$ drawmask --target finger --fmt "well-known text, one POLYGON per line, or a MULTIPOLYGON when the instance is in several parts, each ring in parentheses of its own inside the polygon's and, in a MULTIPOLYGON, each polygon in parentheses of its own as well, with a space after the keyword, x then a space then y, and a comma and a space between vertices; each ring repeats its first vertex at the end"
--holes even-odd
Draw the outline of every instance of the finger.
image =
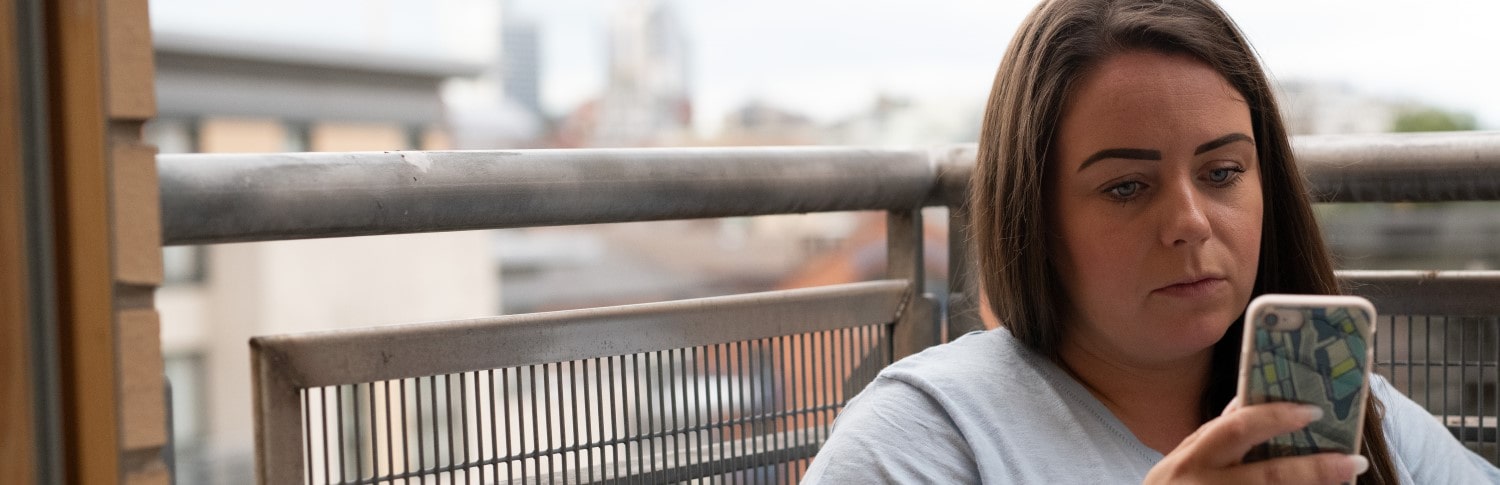
MULTIPOLYGON (((1179 443, 1179 447, 1186 447, 1197 441, 1206 428, 1200 427, 1179 443)), ((1227 415, 1241 407, 1239 396, 1235 396, 1226 406, 1221 412, 1220 416, 1227 415)))
POLYGON ((1221 483, 1302 483, 1335 484, 1354 481, 1357 476, 1368 469, 1368 459, 1359 455, 1347 455, 1335 453, 1320 454, 1278 458, 1249 464, 1234 466, 1225 470, 1223 480, 1214 480, 1221 483))
POLYGON ((1205 425, 1201 435, 1194 444, 1200 451, 1199 455, 1208 460, 1210 465, 1223 466, 1238 463, 1250 448, 1274 437, 1301 429, 1322 416, 1323 412, 1319 406, 1282 402, 1246 406, 1211 421, 1205 425))
POLYGON ((1240 396, 1235 396, 1226 406, 1221 412, 1221 416, 1226 415, 1242 407, 1240 403, 1240 396))

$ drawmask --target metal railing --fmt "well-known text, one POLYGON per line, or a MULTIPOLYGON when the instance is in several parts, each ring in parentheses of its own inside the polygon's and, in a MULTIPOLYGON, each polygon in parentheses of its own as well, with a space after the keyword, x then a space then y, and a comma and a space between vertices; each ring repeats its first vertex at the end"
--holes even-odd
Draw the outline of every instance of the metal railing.
POLYGON ((1500 464, 1500 439, 1496 433, 1496 417, 1500 415, 1500 395, 1496 394, 1500 377, 1500 271, 1340 271, 1341 283, 1349 292, 1369 298, 1382 314, 1377 320, 1374 344, 1376 371, 1386 377, 1393 386, 1437 416, 1458 439, 1493 463, 1500 464))
MULTIPOLYGON (((972 145, 920 150, 845 148, 741 148, 338 153, 159 156, 164 240, 171 245, 554 225, 857 210, 888 211, 888 281, 630 306, 253 339, 258 474, 262 483, 339 483, 388 481, 683 481, 716 478, 758 482, 795 482, 826 433, 833 414, 885 364, 951 336, 981 327, 967 242, 964 196, 975 153, 972 145), (950 267, 945 318, 922 286, 921 207, 948 206, 950 267)), ((1377 368, 1414 397, 1457 370, 1458 382, 1478 382, 1478 403, 1464 383, 1455 413, 1431 399, 1417 400, 1448 420, 1456 435, 1500 461, 1494 430, 1500 399, 1482 397, 1494 387, 1495 351, 1449 360, 1450 338, 1437 346, 1415 337, 1459 326, 1460 347, 1473 327, 1493 337, 1500 272, 1341 272, 1353 292, 1370 296, 1384 313, 1377 339, 1377 368)), ((1500 200, 1500 133, 1298 138, 1294 144, 1316 197, 1327 202, 1500 200)))
MULTIPOLYGON (((167 245, 277 240, 517 227, 861 210, 909 210, 924 206, 961 207, 975 154, 972 144, 930 149, 890 149, 814 147, 627 149, 159 155, 163 238, 167 245)), ((1305 137, 1294 140, 1301 166, 1319 200, 1334 202, 1500 200, 1500 132, 1305 137)))
POLYGON ((889 325, 899 319, 909 286, 904 280, 886 280, 811 289, 462 321, 252 339, 263 482, 351 483, 427 477, 446 482, 673 481, 712 476, 791 476, 817 449, 835 412, 891 359, 889 325))

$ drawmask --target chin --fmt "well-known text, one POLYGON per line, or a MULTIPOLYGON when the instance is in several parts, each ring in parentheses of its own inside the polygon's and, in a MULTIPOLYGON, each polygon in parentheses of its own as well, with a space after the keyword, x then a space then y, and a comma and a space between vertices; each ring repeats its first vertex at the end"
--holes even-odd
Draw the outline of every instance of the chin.
POLYGON ((1204 350, 1210 349, 1222 339, 1239 314, 1217 311, 1207 314, 1190 315, 1175 321, 1180 322, 1163 329, 1166 334, 1160 342, 1170 342, 1169 347, 1161 349, 1164 356, 1169 355, 1183 357, 1195 354, 1204 350))

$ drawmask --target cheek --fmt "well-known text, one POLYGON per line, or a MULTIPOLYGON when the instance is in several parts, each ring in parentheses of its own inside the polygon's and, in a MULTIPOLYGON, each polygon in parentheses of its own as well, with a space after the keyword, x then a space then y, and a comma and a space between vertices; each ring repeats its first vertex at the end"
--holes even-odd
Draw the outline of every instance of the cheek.
POLYGON ((1070 294, 1085 294, 1099 297, 1113 294, 1123 291, 1124 276, 1137 274, 1140 250, 1136 246, 1141 238, 1138 230, 1132 231, 1129 224, 1121 224, 1119 220, 1086 211, 1072 211, 1067 218, 1061 220, 1061 230, 1052 237, 1052 252, 1058 259, 1058 269, 1066 287, 1070 294))
MULTIPOLYGON (((1262 211, 1257 208, 1253 213, 1247 216, 1237 232, 1234 236, 1235 240, 1236 249, 1243 252, 1242 256, 1258 256, 1260 247, 1262 230, 1262 211)), ((1258 259, 1258 257, 1253 258, 1241 258, 1244 259, 1258 259)))
POLYGON ((1259 178, 1247 182, 1244 191, 1244 197, 1226 209, 1226 220, 1230 222, 1224 226, 1226 231, 1223 238, 1243 271, 1249 271, 1253 277, 1249 280, 1254 281, 1253 274, 1257 267, 1260 253, 1264 211, 1263 200, 1259 178))

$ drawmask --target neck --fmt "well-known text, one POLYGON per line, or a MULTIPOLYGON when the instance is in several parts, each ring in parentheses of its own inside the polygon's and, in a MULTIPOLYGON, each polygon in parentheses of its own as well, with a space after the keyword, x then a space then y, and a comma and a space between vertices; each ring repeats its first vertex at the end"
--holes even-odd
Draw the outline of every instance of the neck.
POLYGON ((1213 348, 1180 359, 1169 361, 1135 361, 1073 339, 1065 339, 1059 353, 1064 367, 1117 417, 1142 443, 1164 454, 1168 453, 1201 424, 1201 402, 1208 384, 1213 348))

